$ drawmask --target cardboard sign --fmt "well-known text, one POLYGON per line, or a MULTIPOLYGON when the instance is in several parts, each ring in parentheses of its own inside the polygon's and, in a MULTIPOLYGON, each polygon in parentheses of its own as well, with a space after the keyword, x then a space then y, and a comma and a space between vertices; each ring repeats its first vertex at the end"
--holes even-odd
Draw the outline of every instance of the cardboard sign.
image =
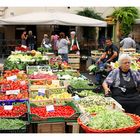
POLYGON ((41 96, 39 95, 44 96, 45 94, 45 89, 44 88, 40 88, 39 90, 38 88, 38 95, 41 96))
POLYGON ((86 113, 82 114, 79 116, 81 121, 83 122, 83 124, 87 125, 89 121, 92 117, 89 113, 86 113))
POLYGON ((52 84, 54 85, 58 85, 59 86, 60 85, 59 81, 60 82, 59 80, 52 80, 52 84))
POLYGON ((21 85, 25 85, 27 83, 25 81, 21 81, 20 83, 21 85))
POLYGON ((12 110, 13 109, 13 105, 4 105, 4 110, 12 110))
POLYGON ((20 89, 16 90, 8 90, 6 91, 6 95, 16 94, 14 95, 16 95, 20 93, 20 89))
POLYGON ((17 76, 16 75, 12 75, 14 76, 7 77, 7 80, 16 81, 17 80, 17 76))
POLYGON ((54 105, 47 105, 46 107, 46 111, 49 112, 53 112, 54 110, 54 105))

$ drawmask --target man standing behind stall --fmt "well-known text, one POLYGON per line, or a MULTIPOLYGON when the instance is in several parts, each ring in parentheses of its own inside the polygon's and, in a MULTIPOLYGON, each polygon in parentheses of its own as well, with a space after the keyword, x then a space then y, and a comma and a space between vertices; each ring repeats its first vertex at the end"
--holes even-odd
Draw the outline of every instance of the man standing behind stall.
POLYGON ((124 38, 120 43, 121 47, 124 49, 132 48, 136 48, 136 44, 134 40, 133 41, 132 36, 133 35, 129 34, 128 37, 124 38))

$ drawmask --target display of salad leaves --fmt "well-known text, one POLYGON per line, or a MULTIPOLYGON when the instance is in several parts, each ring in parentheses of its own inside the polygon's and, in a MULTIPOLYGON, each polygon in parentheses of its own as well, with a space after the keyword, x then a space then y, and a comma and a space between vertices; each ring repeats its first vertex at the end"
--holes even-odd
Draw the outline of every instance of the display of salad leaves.
POLYGON ((90 82, 87 80, 83 80, 77 79, 79 80, 71 80, 70 83, 71 86, 76 89, 89 89, 96 88, 96 85, 92 84, 94 85, 89 85, 90 82))
POLYGON ((88 125, 90 127, 94 129, 103 130, 111 129, 124 128, 132 126, 135 124, 132 118, 125 113, 124 112, 114 111, 107 110, 102 112, 101 112, 96 115, 89 120, 88 125))
POLYGON ((12 130, 19 129, 25 125, 26 123, 24 121, 17 119, 0 119, 0 130, 12 130))
POLYGON ((93 95, 91 96, 85 97, 81 99, 78 101, 76 102, 79 104, 83 106, 84 107, 90 107, 94 105, 108 105, 112 104, 111 101, 107 100, 106 99, 105 97, 98 95, 93 95))

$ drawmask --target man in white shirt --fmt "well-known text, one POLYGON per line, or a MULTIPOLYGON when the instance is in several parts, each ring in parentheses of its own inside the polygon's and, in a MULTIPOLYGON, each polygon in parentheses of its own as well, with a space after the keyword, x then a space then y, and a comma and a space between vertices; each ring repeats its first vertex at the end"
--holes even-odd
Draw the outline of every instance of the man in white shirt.
POLYGON ((120 43, 120 44, 123 49, 132 48, 136 48, 136 44, 134 40, 132 39, 132 35, 130 34, 129 33, 128 37, 123 39, 120 43))

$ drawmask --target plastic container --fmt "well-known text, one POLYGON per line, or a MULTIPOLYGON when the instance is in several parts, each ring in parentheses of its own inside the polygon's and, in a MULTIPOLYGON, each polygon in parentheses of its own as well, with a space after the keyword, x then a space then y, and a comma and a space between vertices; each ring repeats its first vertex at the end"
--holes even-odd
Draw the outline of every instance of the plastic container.
MULTIPOLYGON (((30 114, 30 121, 31 123, 44 122, 62 122, 67 121, 72 119, 76 119, 75 120, 79 117, 80 113, 80 111, 76 105, 72 102, 69 102, 65 104, 65 106, 69 106, 73 108, 74 112, 72 115, 68 116, 62 116, 48 117, 42 117, 35 114, 31 114, 31 111, 30 114)), ((30 105, 33 106, 33 104, 30 105)))
POLYGON ((135 124, 134 126, 127 127, 125 128, 111 129, 102 130, 91 128, 82 123, 82 122, 79 117, 77 121, 78 123, 86 133, 133 133, 137 132, 137 130, 140 126, 140 117, 136 115, 127 113, 130 117, 134 120, 135 124))

